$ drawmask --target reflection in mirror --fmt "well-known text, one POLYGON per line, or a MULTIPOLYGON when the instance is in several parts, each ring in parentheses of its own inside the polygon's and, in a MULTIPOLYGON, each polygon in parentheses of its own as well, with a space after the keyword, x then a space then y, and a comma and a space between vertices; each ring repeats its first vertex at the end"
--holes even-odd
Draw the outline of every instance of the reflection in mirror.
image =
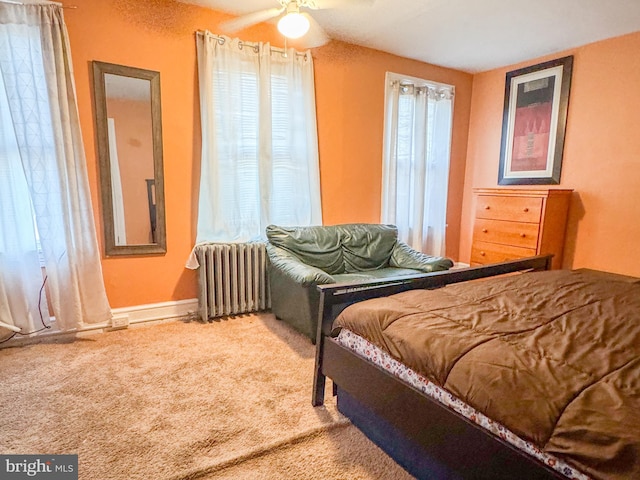
POLYGON ((106 256, 117 255, 154 254, 166 252, 163 179, 159 73, 147 70, 93 61, 93 66, 101 191, 105 239, 106 256))

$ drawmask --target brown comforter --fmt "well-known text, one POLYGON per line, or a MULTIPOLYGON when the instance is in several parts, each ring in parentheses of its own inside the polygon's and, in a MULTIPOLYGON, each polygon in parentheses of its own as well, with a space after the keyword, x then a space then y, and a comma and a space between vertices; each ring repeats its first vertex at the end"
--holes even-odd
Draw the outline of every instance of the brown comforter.
POLYGON ((335 324, 368 339, 408 366, 445 388, 469 404, 549 453, 562 457, 588 475, 605 479, 640 479, 640 281, 589 271, 552 271, 518 275, 449 286, 432 291, 416 290, 354 304, 344 311, 335 324))

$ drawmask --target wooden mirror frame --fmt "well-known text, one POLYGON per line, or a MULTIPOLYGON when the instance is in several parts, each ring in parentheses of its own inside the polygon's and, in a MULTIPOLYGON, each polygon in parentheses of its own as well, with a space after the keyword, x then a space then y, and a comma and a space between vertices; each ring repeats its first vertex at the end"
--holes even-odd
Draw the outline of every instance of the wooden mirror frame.
POLYGON ((160 72, 96 61, 92 61, 97 141, 104 236, 105 256, 166 254, 165 201, 164 192, 163 157, 161 112, 160 72), (105 81, 105 74, 109 74, 146 80, 150 81, 153 153, 155 193, 155 212, 156 216, 155 243, 122 245, 116 245, 115 235, 113 201, 107 115, 107 103, 105 81))

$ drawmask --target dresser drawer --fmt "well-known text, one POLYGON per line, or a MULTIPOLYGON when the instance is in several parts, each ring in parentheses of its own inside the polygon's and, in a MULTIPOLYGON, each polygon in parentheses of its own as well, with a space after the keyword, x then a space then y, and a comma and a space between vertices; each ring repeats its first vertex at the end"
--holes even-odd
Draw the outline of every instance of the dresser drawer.
POLYGON ((497 263, 536 255, 536 250, 532 249, 503 245, 492 243, 478 242, 473 243, 471 255, 471 264, 480 264, 497 263))
POLYGON ((489 242, 528 248, 536 249, 538 240, 539 224, 535 223, 513 222, 509 221, 482 219, 484 218, 476 218, 474 225, 474 241, 489 242))
POLYGON ((488 195, 481 195, 477 197, 476 214, 476 218, 481 218, 524 222, 539 223, 541 218, 542 206, 543 198, 488 195))

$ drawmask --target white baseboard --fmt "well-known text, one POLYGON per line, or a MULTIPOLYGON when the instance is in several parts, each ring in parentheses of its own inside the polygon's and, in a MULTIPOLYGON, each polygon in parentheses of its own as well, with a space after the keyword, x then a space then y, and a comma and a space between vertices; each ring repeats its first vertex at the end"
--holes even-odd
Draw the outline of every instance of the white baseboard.
MULTIPOLYGON (((172 301, 159 303, 117 308, 112 309, 112 314, 115 319, 125 320, 118 329, 142 323, 173 321, 180 318, 198 318, 198 299, 188 299, 186 300, 172 301)), ((55 317, 50 318, 52 329, 30 337, 15 337, 1 346, 20 345, 35 343, 51 336, 60 336, 71 335, 80 336, 95 333, 99 331, 110 331, 115 329, 110 322, 106 322, 94 324, 83 324, 79 328, 66 331, 59 331, 56 327, 55 317)))
POLYGON ((184 300, 174 301, 126 307, 112 309, 113 316, 127 315, 129 318, 129 323, 138 323, 187 317, 197 313, 198 309, 198 299, 188 299, 184 300))

